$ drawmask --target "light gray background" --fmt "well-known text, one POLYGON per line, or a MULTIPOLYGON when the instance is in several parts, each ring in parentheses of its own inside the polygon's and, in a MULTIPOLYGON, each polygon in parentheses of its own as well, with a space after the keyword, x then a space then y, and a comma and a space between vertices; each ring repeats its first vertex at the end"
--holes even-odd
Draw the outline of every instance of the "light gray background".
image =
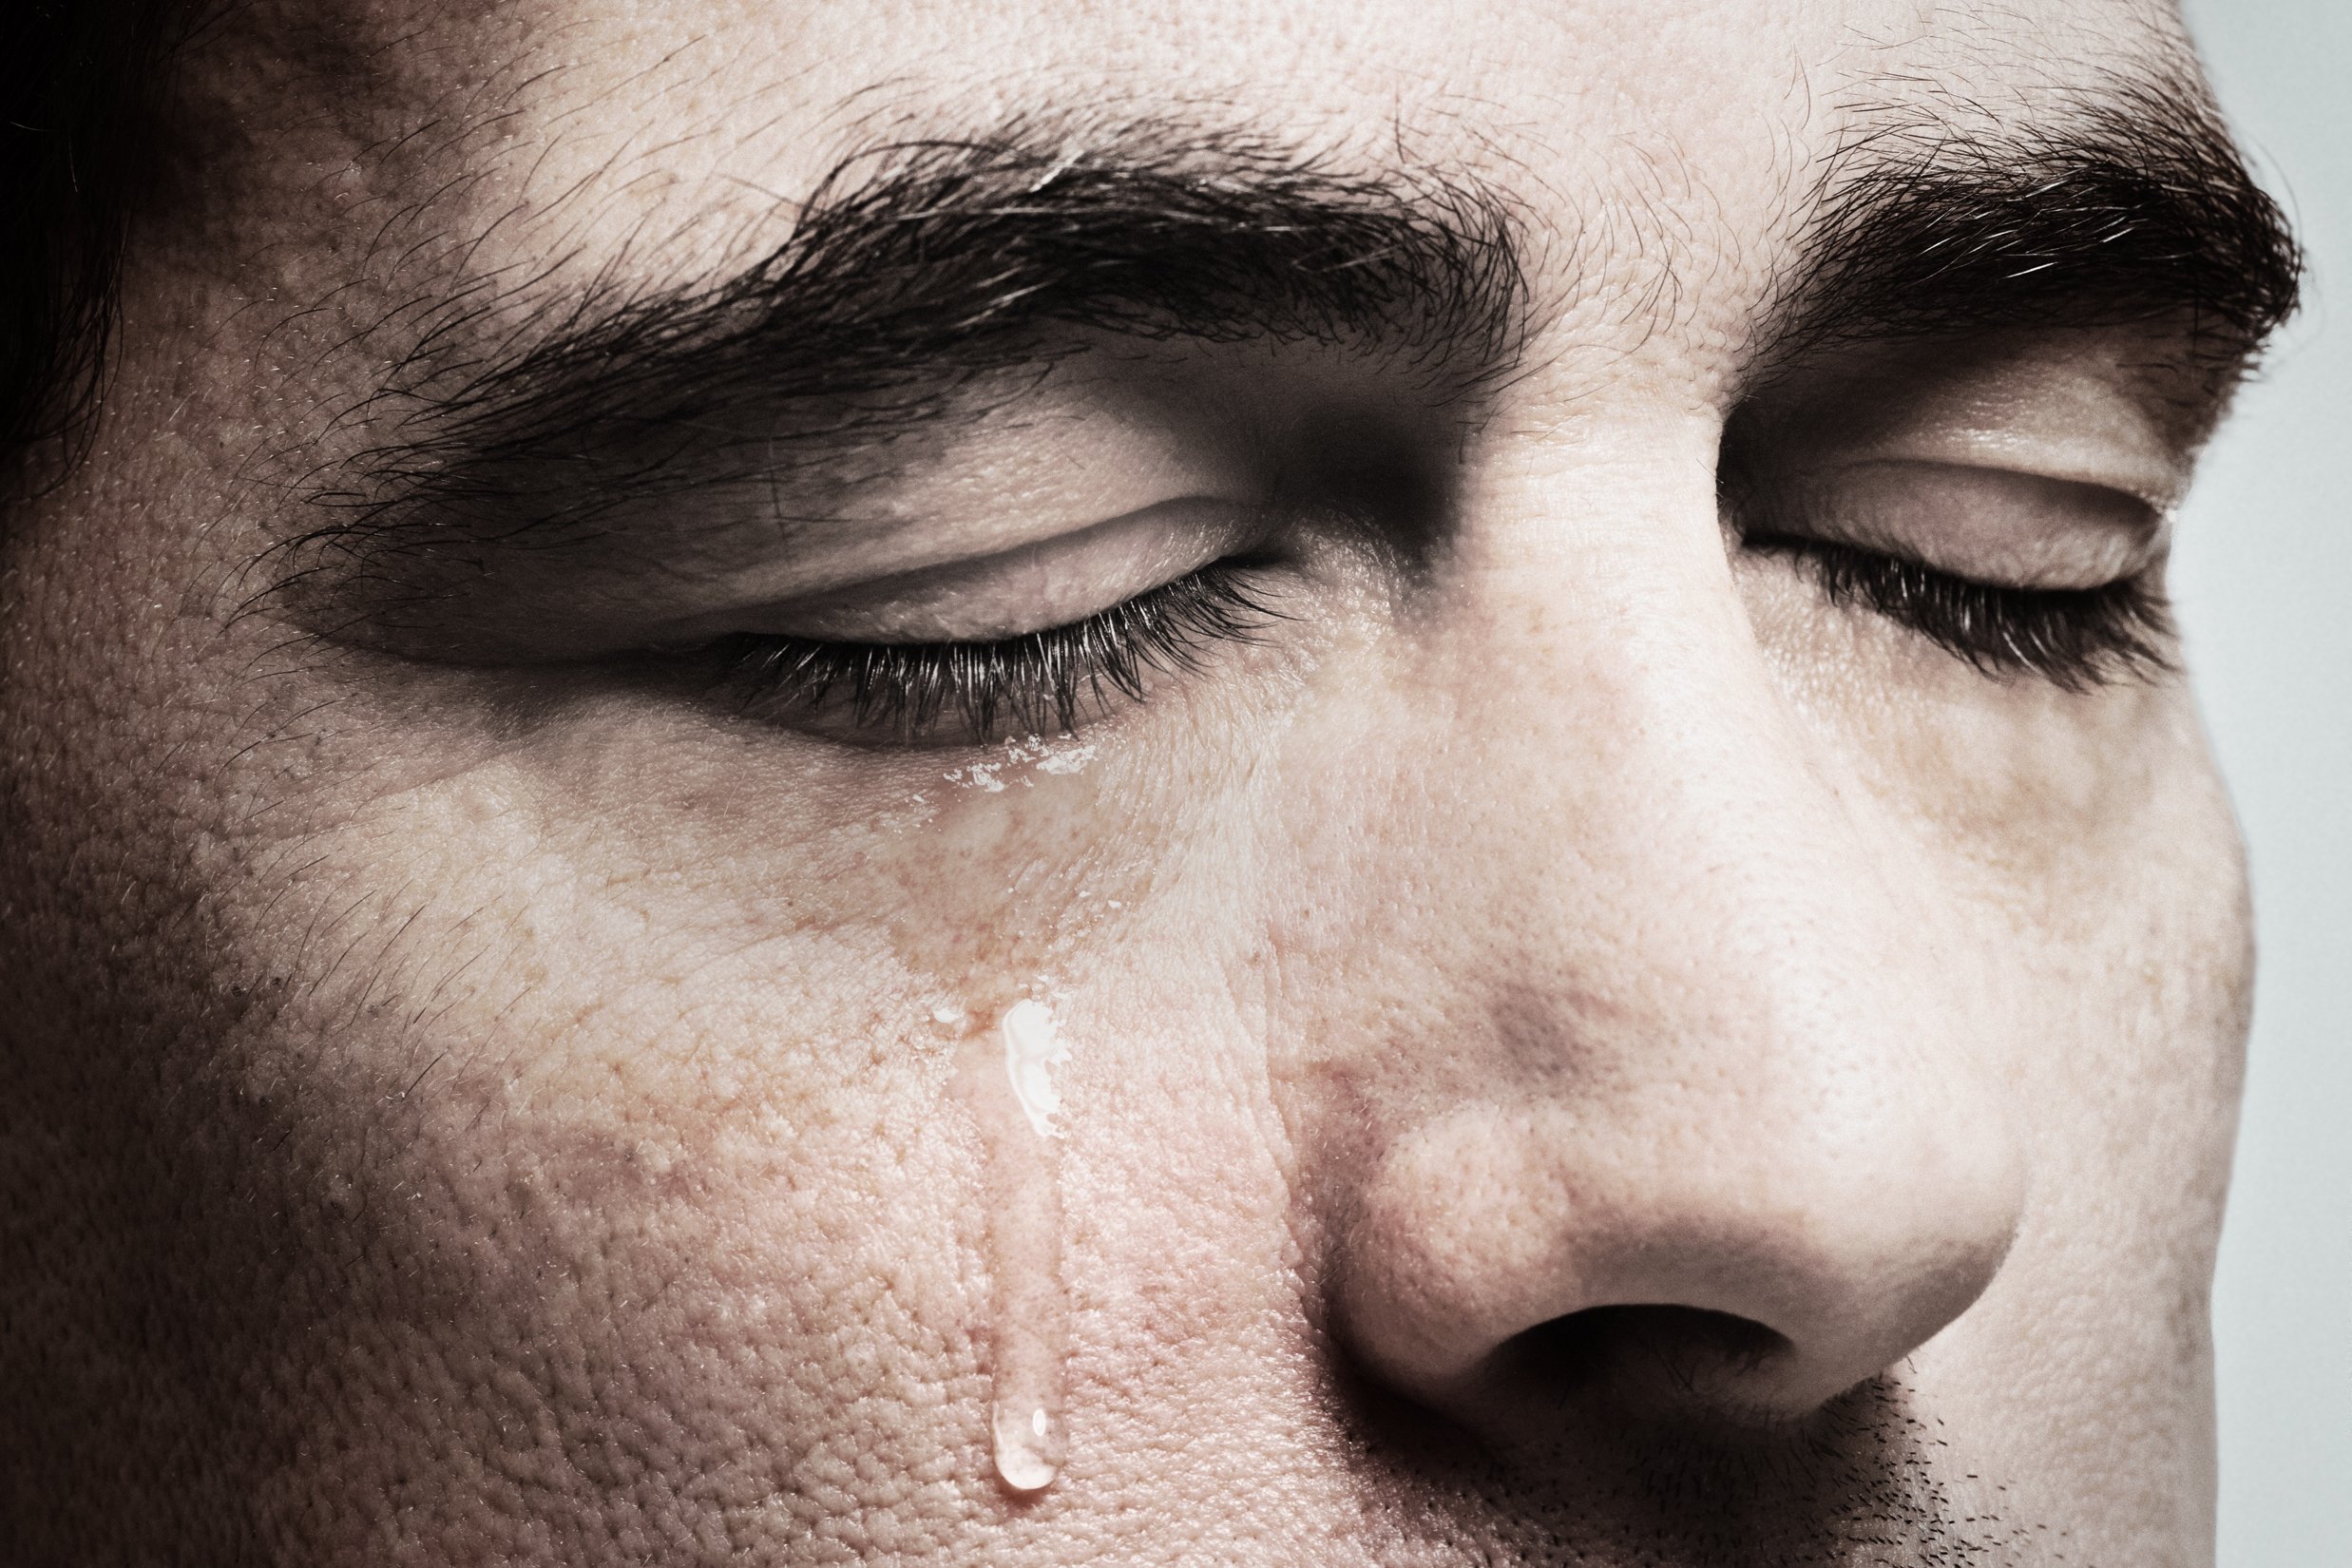
POLYGON ((2313 258, 2305 310, 2215 445, 2185 515, 2173 583, 2213 737, 2235 792, 2252 859, 2262 960, 2246 1107, 2215 1297, 2221 1450, 2221 1568, 2352 1568, 2352 0, 2189 0, 2186 8, 2225 106, 2267 183, 2292 214, 2313 258))

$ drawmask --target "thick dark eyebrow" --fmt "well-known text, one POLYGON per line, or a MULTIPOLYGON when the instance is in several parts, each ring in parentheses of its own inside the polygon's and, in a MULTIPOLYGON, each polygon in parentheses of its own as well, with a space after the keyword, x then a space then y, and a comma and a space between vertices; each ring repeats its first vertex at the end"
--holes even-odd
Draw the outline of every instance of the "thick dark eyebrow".
POLYGON ((2025 121, 1995 128, 1916 113, 1882 117, 1822 161, 1810 224, 1762 360, 1785 360, 1827 341, 1956 335, 2004 328, 2097 327, 2173 321, 2185 327, 2183 351, 2228 369, 2243 365, 2295 310, 2304 259, 2279 208, 2254 180, 2204 95, 2190 82, 2115 83, 2046 122, 2025 121))
POLYGON ((1054 127, 1014 125, 983 139, 902 142, 845 160, 800 206, 783 244, 715 284, 633 293, 607 284, 520 322, 496 351, 451 354, 452 334, 430 338, 363 412, 375 443, 311 494, 336 521, 299 544, 397 550, 405 539, 441 553, 531 534, 550 545, 593 529, 609 514, 676 489, 821 484, 827 462, 874 451, 937 419, 976 379, 1045 367, 1092 332, 1146 339, 1312 341, 1351 346, 1460 394, 1510 362, 1524 316, 1521 268, 1501 203, 1486 190, 1425 178, 1344 176, 1279 146, 1144 127, 1088 142, 1054 127))
MULTIPOLYGON (((429 335, 361 413, 368 447, 305 486, 318 526, 272 552, 274 591, 310 604, 302 618, 413 647, 471 618, 507 615, 530 562, 626 577, 652 559, 630 536, 672 496, 736 490, 782 525, 799 506, 822 511, 847 481, 904 460, 903 437, 934 429, 977 382, 1050 364, 1094 333, 1147 339, 1314 341, 1381 357, 1451 396, 1472 394, 1515 366, 1532 327, 1519 218, 1502 195, 1464 176, 1346 172, 1274 143, 1150 124, 1092 138, 1040 122, 972 138, 901 142, 846 159, 799 207, 785 241, 718 281, 656 289, 607 282, 526 313, 491 336, 461 308, 455 329, 429 335)), ((2293 309, 2301 258, 2280 216, 2193 90, 2119 89, 2052 123, 1974 129, 1922 112, 1882 114, 1826 157, 1758 356, 1760 373, 1826 341, 2181 318, 2192 324, 2183 350, 2234 367, 2293 309)))

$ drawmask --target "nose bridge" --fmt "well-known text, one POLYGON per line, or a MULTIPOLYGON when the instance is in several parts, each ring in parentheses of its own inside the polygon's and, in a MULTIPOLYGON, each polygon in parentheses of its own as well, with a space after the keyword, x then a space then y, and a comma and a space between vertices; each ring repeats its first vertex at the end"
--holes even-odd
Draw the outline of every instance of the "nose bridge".
POLYGON ((1786 1047, 1823 1031, 1799 1016, 1858 1004, 1917 928, 1898 908, 1910 897, 1887 873, 1885 836, 1772 677, 1743 615, 1716 536, 1709 493, 1700 527, 1688 517, 1636 519, 1617 531, 1648 537, 1564 546, 1526 528, 1496 546, 1518 557, 1464 575, 1449 665, 1448 743, 1425 749, 1437 776, 1422 786, 1453 818, 1424 881, 1454 889, 1461 927, 1516 949, 1521 975, 1546 975, 1547 1006, 1591 1004, 1575 1033, 1594 1046, 1610 1032, 1609 1016, 1639 1021, 1643 1054, 1654 1061, 1688 1028, 1711 1057, 1731 1034, 1786 1047))
POLYGON ((1429 1397, 1460 1400, 1503 1348, 1541 1326, 1606 1308, 1674 1309, 1754 1327, 1774 1352, 1747 1344, 1718 1367, 1723 1399, 1772 1411, 1806 1408, 1890 1365, 1962 1310, 1988 1282, 2014 1231, 2021 1176, 1998 1095, 1974 1078, 1962 1010, 1941 998, 1931 942, 1889 867, 1892 839, 1855 807, 1771 676, 1741 613, 1715 534, 1711 493, 1705 517, 1665 519, 1658 535, 1611 547, 1519 534, 1517 558, 1463 571, 1450 628, 1478 627, 1445 660, 1447 742, 1423 747, 1421 792, 1451 819, 1419 839, 1428 925, 1448 933, 1446 1049, 1389 1040, 1419 1063, 1409 1079, 1375 1089, 1344 1272, 1346 1317, 1369 1359, 1429 1397))
MULTIPOLYGON (((1949 1049, 1926 920, 1888 863, 1901 853, 1774 681, 1740 610, 1710 516, 1701 540, 1670 536, 1617 554, 1608 602, 1562 609, 1558 573, 1495 572, 1465 621, 1484 627, 1470 662, 1517 672, 1516 682, 1467 678, 1454 722, 1476 735, 1518 734, 1444 794, 1464 802, 1446 873, 1425 879, 1457 889, 1453 920, 1504 964, 1465 963, 1497 1012, 1486 1081, 1512 1081, 1522 1096, 1599 1107, 1648 1162, 1683 1153, 1764 1203, 1775 1190, 1851 1172, 1856 1138, 1964 1079, 1963 1053, 1949 1049)), ((1430 749, 1441 759, 1477 755, 1467 743, 1430 749)))

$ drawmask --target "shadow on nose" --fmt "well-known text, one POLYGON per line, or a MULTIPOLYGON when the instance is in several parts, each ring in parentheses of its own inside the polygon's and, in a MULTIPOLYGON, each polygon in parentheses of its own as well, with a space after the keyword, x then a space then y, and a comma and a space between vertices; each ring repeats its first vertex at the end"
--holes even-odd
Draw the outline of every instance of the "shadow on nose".
POLYGON ((1587 1405, 1689 1413, 1736 1404, 1736 1389, 1795 1355, 1789 1339, 1764 1325, 1730 1313, 1670 1304, 1630 1304, 1590 1308, 1541 1323, 1512 1337, 1494 1351, 1481 1374, 1489 1381, 1587 1405))
MULTIPOLYGON (((1572 1408, 1635 1418, 1765 1425, 1799 1419, 1891 1367, 1962 1313, 1990 1284, 2009 1249, 2022 1203, 2021 1165, 1992 1107, 1963 1108, 1950 1085, 1926 1080, 1912 1099, 1884 1094, 1799 1116, 1718 1115, 1663 1129, 1638 1116, 1603 1117, 1490 1104, 1458 1109, 1388 1142, 1361 1188, 1343 1251, 1339 1311, 1349 1344, 1367 1367, 1405 1394, 1500 1441, 1548 1439, 1572 1408)), ((1769 1097, 1739 1095, 1749 1114, 1769 1097)))

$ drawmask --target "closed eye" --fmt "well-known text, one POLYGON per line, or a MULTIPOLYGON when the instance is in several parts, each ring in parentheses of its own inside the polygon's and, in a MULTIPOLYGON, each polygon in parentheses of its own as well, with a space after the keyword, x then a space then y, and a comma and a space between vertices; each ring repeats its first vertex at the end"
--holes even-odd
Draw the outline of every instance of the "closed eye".
POLYGON ((1252 562, 1221 559, 1067 624, 989 640, 866 643, 750 632, 721 637, 687 655, 705 672, 711 696, 744 716, 878 744, 980 744, 1008 736, 1072 732, 1124 704, 1142 702, 1156 679, 1195 674, 1217 644, 1252 642, 1282 614, 1269 603, 1252 562))
POLYGON ((2170 651, 2175 635, 2168 603, 2151 568, 2096 587, 2032 588, 1973 581, 1901 556, 1843 543, 1778 534, 1746 536, 1742 547, 1760 553, 1788 556, 1799 564, 1833 605, 1861 607, 1916 632, 1989 676, 2037 677, 2070 692, 2162 674, 2174 668, 2170 651))

